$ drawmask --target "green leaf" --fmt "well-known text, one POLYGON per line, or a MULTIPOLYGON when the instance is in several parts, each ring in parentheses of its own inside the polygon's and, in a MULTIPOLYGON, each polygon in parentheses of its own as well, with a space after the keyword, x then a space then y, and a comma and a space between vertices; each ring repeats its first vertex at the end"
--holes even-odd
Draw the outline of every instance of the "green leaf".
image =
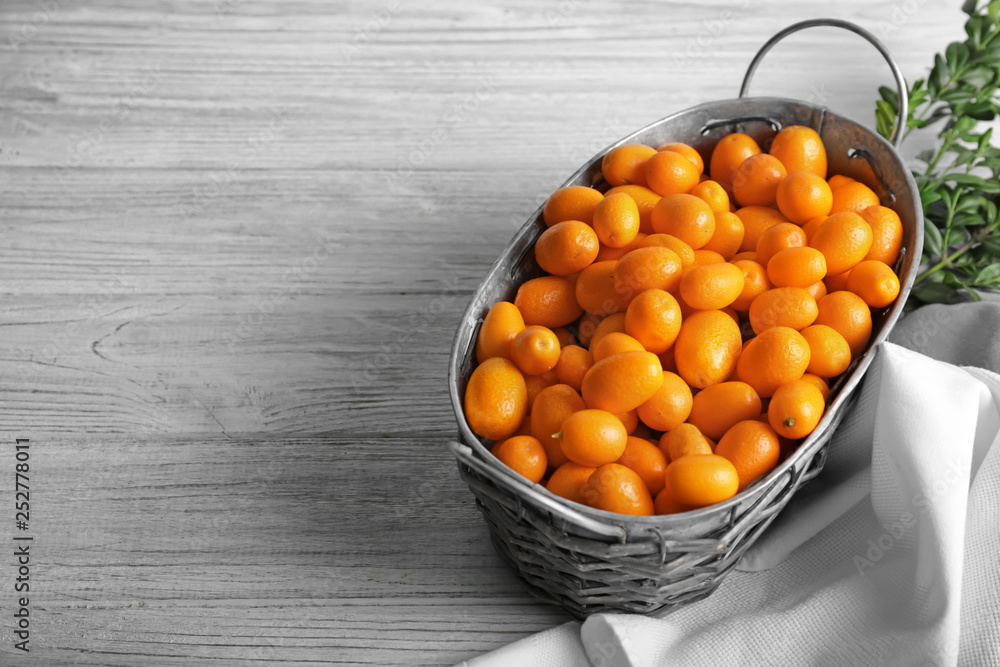
POLYGON ((981 226, 986 224, 986 220, 981 216, 973 214, 966 214, 957 216, 953 219, 952 224, 953 227, 981 226))
POLYGON ((946 105, 942 105, 935 108, 932 113, 928 116, 927 120, 928 124, 935 122, 939 119, 949 117, 953 111, 946 105))
POLYGON ((962 77, 962 81, 975 88, 982 88, 994 80, 997 74, 996 69, 986 65, 982 65, 970 69, 963 73, 962 77))
POLYGON ((936 54, 934 60, 934 64, 928 78, 928 92, 933 97, 937 97, 947 83, 948 68, 944 60, 940 54, 936 54))
POLYGON ((979 284, 987 284, 1000 282, 1000 262, 995 262, 980 270, 976 276, 975 282, 979 284))
POLYGON ((963 166, 972 163, 976 157, 976 152, 960 145, 954 145, 949 152, 955 156, 951 166, 956 167, 963 166))
POLYGON ((987 180, 974 174, 956 173, 951 173, 946 176, 946 182, 951 182, 962 185, 967 185, 982 193, 991 194, 1000 193, 1000 182, 993 180, 987 180))
POLYGON ((989 144, 992 134, 993 128, 988 128, 979 138, 977 145, 977 151, 981 154, 987 152, 990 146, 989 144))
POLYGON ((924 244, 926 249, 935 256, 942 256, 943 242, 940 230, 932 223, 925 220, 925 233, 924 244))
POLYGON ((895 126, 896 112, 889 103, 883 100, 876 100, 876 129, 879 134, 887 139, 891 137, 895 126))
POLYGON ((954 207, 954 198, 955 192, 950 188, 944 187, 940 187, 938 191, 945 206, 948 210, 952 210, 954 207))
POLYGON ((964 105, 961 110, 964 115, 959 119, 970 125, 959 130, 961 132, 966 132, 975 127, 977 121, 984 120, 991 120, 997 114, 997 105, 991 99, 985 99, 964 105))
POLYGON ((912 288, 911 295, 912 297, 924 303, 950 303, 954 301, 955 289, 939 283, 923 283, 912 288))
POLYGON ((949 71, 954 72, 961 68, 968 61, 969 55, 969 48, 965 44, 958 42, 953 42, 947 46, 945 54, 945 59, 949 67, 949 71))
POLYGON ((978 47, 981 44, 983 31, 982 30, 983 19, 979 16, 973 16, 965 23, 965 30, 971 43, 974 47, 978 47))
POLYGON ((974 102, 977 98, 977 90, 971 88, 956 88, 943 92, 940 97, 944 101, 955 104, 974 102))
POLYGON ((976 195, 963 195, 955 207, 956 213, 970 212, 978 209, 978 208, 987 204, 988 200, 984 197, 976 195))
MULTIPOLYGON (((968 16, 965 26, 966 39, 952 43, 935 56, 927 78, 915 80, 908 91, 910 106, 904 137, 934 125, 937 142, 935 148, 920 153, 913 172, 924 212, 924 242, 923 265, 934 267, 931 273, 923 273, 912 294, 912 301, 952 302, 959 293, 967 291, 976 299, 976 286, 1000 287, 1000 148, 992 145, 992 130, 979 124, 1000 117, 1000 0, 979 3, 969 0, 962 5, 968 16)), ((881 87, 875 109, 875 126, 881 134, 890 136, 899 102, 894 89, 881 87)))
POLYGON ((1000 239, 990 238, 986 238, 982 243, 982 245, 986 250, 995 255, 1000 256, 1000 239))
MULTIPOLYGON (((922 282, 925 283, 941 283, 944 276, 944 272, 940 271, 935 272, 925 276, 922 282)), ((924 259, 927 260, 932 259, 925 256, 924 259)))
POLYGON ((982 54, 977 58, 977 62, 984 66, 995 67, 1000 63, 1000 49, 992 49, 989 51, 982 54))
POLYGON ((895 113, 899 106, 899 95, 895 89, 884 86, 880 86, 878 90, 882 99, 890 105, 895 113))
POLYGON ((954 288, 958 288, 963 286, 962 282, 954 273, 947 271, 942 271, 943 277, 942 283, 947 286, 954 288))
POLYGON ((985 217, 990 224, 995 224, 998 220, 998 207, 996 203, 990 200, 986 200, 983 206, 985 210, 985 217))
POLYGON ((937 192, 932 190, 927 192, 926 190, 921 192, 921 199, 926 211, 932 203, 933 204, 937 202, 941 199, 941 195, 937 192))
POLYGON ((966 116, 962 116, 956 120, 954 128, 957 133, 962 133, 967 132, 975 127, 977 123, 976 119, 966 116))

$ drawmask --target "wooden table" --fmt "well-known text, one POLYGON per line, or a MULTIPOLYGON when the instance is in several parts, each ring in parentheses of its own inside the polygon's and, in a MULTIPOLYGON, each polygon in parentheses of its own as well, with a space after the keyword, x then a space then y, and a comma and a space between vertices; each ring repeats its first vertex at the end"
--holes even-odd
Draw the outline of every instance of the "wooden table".
MULTIPOLYGON (((921 76, 935 51, 962 34, 960 11, 943 3, 846 0, 830 10, 821 2, 598 3, 581 0, 428 3, 230 0, 131 3, 112 0, 5 0, 0 7, 0 290, 0 394, 3 568, 0 572, 0 663, 14 665, 451 664, 567 620, 563 611, 533 601, 492 551, 485 527, 442 444, 456 432, 446 392, 446 358, 459 315, 484 272, 528 214, 586 158, 621 135, 691 104, 734 96, 755 48, 786 23, 830 12, 865 23, 887 41, 909 77, 921 76), (14 536, 30 536, 30 654, 14 650, 12 615, 16 610, 14 536), (14 529, 15 438, 29 438, 30 520, 27 531, 14 529)), ((874 51, 851 35, 824 30, 792 37, 764 63, 753 91, 812 99, 870 123, 875 87, 891 80, 874 51)))

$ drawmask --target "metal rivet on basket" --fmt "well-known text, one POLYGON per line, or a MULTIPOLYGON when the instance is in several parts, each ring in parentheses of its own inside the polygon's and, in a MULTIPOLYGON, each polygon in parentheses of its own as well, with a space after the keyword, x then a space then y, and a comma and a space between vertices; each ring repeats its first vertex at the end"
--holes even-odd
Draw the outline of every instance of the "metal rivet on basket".
POLYGON ((888 185, 885 179, 871 153, 867 149, 854 147, 848 150, 847 154, 850 159, 863 159, 867 162, 880 186, 885 194, 883 201, 879 201, 883 205, 890 205, 896 202, 896 196, 894 192, 888 185))
POLYGON ((775 133, 782 129, 782 123, 776 119, 764 116, 743 116, 730 119, 712 120, 708 121, 700 130, 700 134, 704 136, 716 129, 724 127, 732 127, 734 132, 747 123, 754 122, 764 123, 770 126, 775 133))

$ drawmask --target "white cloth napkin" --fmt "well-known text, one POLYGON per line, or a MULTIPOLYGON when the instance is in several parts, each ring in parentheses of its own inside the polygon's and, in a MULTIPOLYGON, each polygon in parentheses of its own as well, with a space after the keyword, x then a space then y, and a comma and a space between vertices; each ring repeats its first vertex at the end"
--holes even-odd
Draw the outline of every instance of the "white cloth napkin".
POLYGON ((564 667, 644 667, 658 665, 1000 665, 1000 375, 1000 302, 923 307, 900 321, 889 343, 880 346, 856 404, 835 435, 824 472, 800 491, 714 594, 659 619, 627 614, 602 614, 554 628, 465 663, 473 666, 564 667))

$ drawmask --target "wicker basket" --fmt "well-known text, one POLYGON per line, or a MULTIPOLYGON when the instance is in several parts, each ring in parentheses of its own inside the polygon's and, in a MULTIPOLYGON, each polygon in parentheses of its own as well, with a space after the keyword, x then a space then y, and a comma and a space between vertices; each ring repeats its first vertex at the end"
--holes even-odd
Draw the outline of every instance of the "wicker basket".
MULTIPOLYGON (((901 118, 906 118, 906 87, 898 67, 883 45, 867 31, 844 21, 823 19, 796 24, 775 35, 751 61, 739 98, 701 105, 662 119, 613 144, 642 143, 655 146, 670 141, 687 142, 706 156, 719 138, 733 131, 746 132, 764 146, 783 125, 807 125, 817 130, 826 144, 831 172, 849 175, 869 185, 902 219, 904 227, 903 251, 895 268, 903 285, 896 303, 874 314, 874 331, 868 350, 833 384, 827 413, 816 430, 771 473, 729 500, 702 509, 669 516, 629 517, 582 506, 551 494, 542 485, 534 485, 499 462, 471 430, 463 414, 462 398, 474 364, 474 347, 479 326, 492 303, 512 299, 517 287, 525 280, 541 274, 531 249, 544 227, 540 208, 521 228, 476 291, 460 325, 450 361, 450 394, 464 444, 450 443, 463 479, 467 482, 488 525, 496 551, 518 573, 535 596, 559 605, 578 618, 600 612, 665 613, 678 605, 707 597, 803 483, 822 471, 832 433, 842 419, 872 358, 871 350, 885 338, 900 315, 917 270, 923 239, 922 209, 914 181, 892 145, 873 132, 820 106, 790 99, 744 97, 756 67, 763 55, 784 36, 809 26, 830 25, 851 30, 874 44, 893 68, 902 103, 901 118)), ((600 164, 605 149, 563 184, 601 187, 600 164)))

